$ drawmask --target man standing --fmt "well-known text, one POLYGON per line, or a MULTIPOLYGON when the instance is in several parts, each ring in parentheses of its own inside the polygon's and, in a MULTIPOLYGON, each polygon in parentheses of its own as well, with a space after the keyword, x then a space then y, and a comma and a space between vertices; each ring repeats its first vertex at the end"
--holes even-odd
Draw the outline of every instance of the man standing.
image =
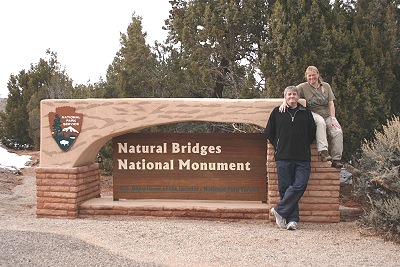
POLYGON ((274 108, 270 116, 266 129, 266 137, 274 147, 274 154, 278 175, 278 185, 280 196, 280 200, 276 207, 271 209, 271 213, 275 216, 277 226, 283 229, 294 230, 298 229, 299 215, 299 210, 298 203, 305 191, 307 186, 311 170, 311 159, 310 144, 315 140, 316 128, 312 113, 298 102, 300 97, 298 90, 295 86, 290 86, 284 89, 284 97, 286 102, 289 106, 284 113, 279 112, 279 107, 274 108))

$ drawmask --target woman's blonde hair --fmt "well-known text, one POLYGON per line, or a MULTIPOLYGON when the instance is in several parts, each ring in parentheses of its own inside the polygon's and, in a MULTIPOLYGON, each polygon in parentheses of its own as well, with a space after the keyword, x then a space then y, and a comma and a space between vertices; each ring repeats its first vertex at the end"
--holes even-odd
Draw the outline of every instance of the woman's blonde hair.
POLYGON ((313 66, 308 66, 305 72, 305 77, 307 81, 307 75, 311 73, 315 73, 319 74, 318 81, 321 86, 321 89, 322 93, 325 93, 325 89, 322 84, 323 80, 321 76, 317 67, 313 66))
POLYGON ((307 80, 307 74, 314 73, 312 72, 319 74, 319 76, 318 80, 321 85, 323 81, 323 80, 321 76, 317 67, 313 66, 308 66, 305 72, 305 77, 307 80))

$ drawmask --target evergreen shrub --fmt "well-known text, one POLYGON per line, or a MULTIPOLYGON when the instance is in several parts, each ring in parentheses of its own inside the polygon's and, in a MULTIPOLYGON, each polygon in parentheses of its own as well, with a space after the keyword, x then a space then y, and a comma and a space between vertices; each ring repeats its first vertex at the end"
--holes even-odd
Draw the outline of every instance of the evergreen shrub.
POLYGON ((375 131, 374 141, 365 141, 362 146, 362 153, 360 163, 360 175, 354 182, 354 189, 356 196, 360 201, 366 213, 361 217, 360 222, 365 226, 380 234, 386 239, 400 242, 400 175, 399 171, 400 167, 400 122, 398 117, 393 116, 392 120, 387 120, 387 125, 383 126, 382 132, 375 131))

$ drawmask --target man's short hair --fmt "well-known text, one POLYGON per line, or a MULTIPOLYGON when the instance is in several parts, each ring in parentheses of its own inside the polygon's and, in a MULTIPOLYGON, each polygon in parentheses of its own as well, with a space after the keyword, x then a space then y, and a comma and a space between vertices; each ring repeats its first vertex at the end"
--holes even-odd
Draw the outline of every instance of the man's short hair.
POLYGON ((299 94, 299 92, 296 86, 289 86, 287 87, 286 87, 283 93, 284 97, 285 97, 288 91, 297 92, 295 93, 299 94))

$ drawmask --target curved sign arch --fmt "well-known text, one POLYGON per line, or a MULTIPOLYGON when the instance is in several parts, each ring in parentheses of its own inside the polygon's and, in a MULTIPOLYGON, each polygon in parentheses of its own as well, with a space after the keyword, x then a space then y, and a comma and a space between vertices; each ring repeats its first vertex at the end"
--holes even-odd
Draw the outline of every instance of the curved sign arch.
MULTIPOLYGON (((149 127, 164 124, 192 121, 200 121, 234 123, 246 123, 265 127, 272 109, 282 103, 282 99, 204 99, 168 98, 164 99, 150 98, 124 98, 120 99, 50 99, 41 101, 41 132, 40 167, 56 167, 67 168, 87 166, 93 163, 99 150, 109 140, 117 136, 149 127), (81 114, 81 130, 73 145, 66 151, 60 149, 60 145, 67 144, 67 141, 54 142, 54 126, 50 118, 61 107, 67 107, 73 110, 74 114, 81 114)), ((75 122, 72 114, 63 116, 75 122)))

